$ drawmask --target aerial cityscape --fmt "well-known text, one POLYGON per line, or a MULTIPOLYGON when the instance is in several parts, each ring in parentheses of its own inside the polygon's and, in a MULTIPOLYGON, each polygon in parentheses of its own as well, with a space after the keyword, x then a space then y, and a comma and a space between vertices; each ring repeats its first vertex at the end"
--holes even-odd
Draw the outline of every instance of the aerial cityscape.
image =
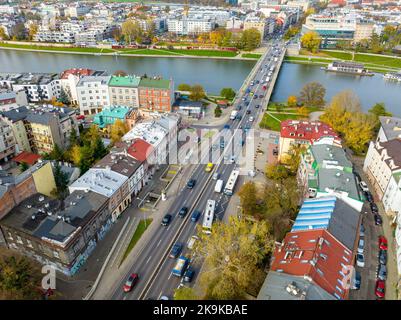
POLYGON ((168 308, 179 300, 205 301, 204 314, 247 314, 247 303, 257 304, 269 300, 401 300, 401 1, 381 0, 153 0, 34 1, 0 0, 0 300, 154 300, 156 315, 190 316, 195 310, 168 308), (234 307, 208 310, 213 301, 242 301, 234 307))

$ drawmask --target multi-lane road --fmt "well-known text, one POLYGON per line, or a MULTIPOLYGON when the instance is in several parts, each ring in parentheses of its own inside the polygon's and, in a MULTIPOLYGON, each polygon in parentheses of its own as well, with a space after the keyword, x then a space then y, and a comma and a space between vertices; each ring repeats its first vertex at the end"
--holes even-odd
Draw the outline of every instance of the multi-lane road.
MULTIPOLYGON (((168 212, 173 216, 171 223, 166 227, 160 225, 159 229, 154 233, 152 238, 144 248, 130 269, 111 290, 110 298, 114 300, 155 299, 165 296, 172 298, 174 290, 180 285, 181 278, 170 274, 177 260, 168 257, 171 248, 174 243, 178 242, 184 244, 183 255, 187 254, 186 243, 191 236, 196 234, 196 225, 202 223, 205 205, 208 199, 216 200, 216 208, 215 213, 216 219, 222 219, 229 201, 229 197, 221 193, 214 192, 215 181, 211 179, 214 172, 219 172, 225 184, 231 172, 238 165, 234 163, 226 163, 221 156, 210 173, 205 172, 205 164, 209 160, 201 159, 200 164, 192 165, 192 177, 196 182, 194 189, 182 188, 168 212), (125 293, 122 289, 125 282, 131 273, 138 273, 139 281, 131 292, 125 293), (203 212, 197 223, 192 222, 190 218, 192 213, 196 209, 203 212), (183 206, 189 207, 189 211, 185 218, 179 218, 178 213, 183 206)), ((277 72, 277 64, 274 60, 274 55, 281 56, 284 52, 284 44, 275 41, 269 48, 255 67, 253 76, 247 82, 254 81, 254 85, 250 87, 253 97, 246 92, 238 92, 233 108, 234 111, 239 105, 243 106, 238 113, 242 116, 241 120, 229 120, 230 130, 252 126, 254 122, 248 121, 251 116, 255 121, 267 102, 265 99, 254 99, 255 95, 265 95, 267 91, 262 88, 272 65, 276 65, 274 72, 277 72), (258 109, 256 105, 262 105, 258 109)), ((232 149, 233 143, 231 139, 226 146, 225 151, 232 149)), ((195 267, 197 277, 199 269, 195 267)), ((160 223, 159 220, 152 223, 160 223)))

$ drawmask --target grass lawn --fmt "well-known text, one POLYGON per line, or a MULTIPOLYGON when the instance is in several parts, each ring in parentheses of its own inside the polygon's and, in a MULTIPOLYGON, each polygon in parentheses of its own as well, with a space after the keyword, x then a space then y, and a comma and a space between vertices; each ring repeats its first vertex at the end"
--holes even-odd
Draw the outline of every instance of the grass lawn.
POLYGON ((135 231, 128 246, 120 263, 121 266, 121 264, 125 259, 138 241, 147 228, 151 223, 153 219, 151 217, 150 219, 142 220, 139 223, 136 230, 135 231))
POLYGON ((352 58, 352 54, 347 52, 338 52, 324 51, 323 49, 322 53, 323 53, 327 56, 329 56, 337 59, 344 60, 351 60, 352 58))
POLYGON ((21 49, 36 50, 58 51, 74 52, 95 53, 99 53, 101 52, 106 53, 110 53, 115 52, 114 50, 110 49, 88 48, 72 47, 53 47, 49 46, 33 45, 18 44, 0 43, 0 47, 13 48, 21 49))
POLYGON ((126 54, 135 54, 154 55, 177 55, 177 54, 170 52, 166 51, 168 50, 163 50, 145 49, 131 49, 129 50, 122 50, 121 53, 126 54))
POLYGON ((325 63, 327 64, 331 62, 330 60, 326 59, 317 58, 313 58, 309 59, 309 58, 302 57, 286 56, 285 59, 287 61, 301 61, 310 62, 308 61, 314 62, 318 62, 325 63))
POLYGON ((354 62, 355 61, 356 61, 364 63, 368 63, 385 66, 389 67, 400 68, 401 68, 401 59, 397 58, 386 57, 380 56, 375 56, 363 54, 357 53, 359 54, 355 54, 354 62))
POLYGON ((271 115, 267 113, 265 113, 262 120, 259 124, 260 129, 261 128, 268 129, 275 131, 280 131, 280 125, 281 121, 283 121, 289 119, 295 120, 304 118, 300 115, 287 114, 273 113, 271 115))
POLYGON ((164 50, 169 52, 182 54, 186 55, 203 56, 207 56, 226 57, 233 57, 238 56, 236 52, 227 51, 213 50, 191 50, 181 49, 167 50, 168 49, 164 50))
POLYGON ((244 58, 249 58, 258 59, 263 55, 259 54, 245 53, 246 54, 242 54, 243 59, 244 58))

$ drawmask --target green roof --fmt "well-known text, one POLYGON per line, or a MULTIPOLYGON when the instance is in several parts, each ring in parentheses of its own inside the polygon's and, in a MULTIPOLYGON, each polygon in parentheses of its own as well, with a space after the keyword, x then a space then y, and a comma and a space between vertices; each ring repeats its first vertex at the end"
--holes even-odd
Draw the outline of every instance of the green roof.
POLYGON ((140 81, 139 86, 142 87, 146 87, 164 89, 169 89, 170 87, 170 80, 162 79, 156 79, 146 78, 142 78, 140 81))
POLYGON ((399 172, 397 172, 393 174, 393 176, 397 183, 400 181, 401 175, 401 171, 399 172))
POLYGON ((100 128, 104 128, 108 125, 112 125, 118 119, 124 121, 125 117, 125 116, 132 108, 118 106, 114 106, 116 107, 105 108, 94 116, 94 121, 92 121, 100 127, 100 128))
POLYGON ((109 82, 109 86, 120 87, 138 87, 140 80, 140 78, 139 77, 129 76, 112 76, 109 82))

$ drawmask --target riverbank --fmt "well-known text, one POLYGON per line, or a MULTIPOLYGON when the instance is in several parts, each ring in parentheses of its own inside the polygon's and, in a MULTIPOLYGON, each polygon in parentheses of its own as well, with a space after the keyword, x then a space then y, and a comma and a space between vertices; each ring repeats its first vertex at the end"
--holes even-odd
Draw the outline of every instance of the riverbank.
POLYGON ((237 52, 218 50, 205 50, 197 49, 199 50, 177 49, 119 49, 97 48, 87 48, 58 46, 47 46, 40 45, 7 43, 3 42, 0 45, 0 49, 22 51, 52 53, 75 54, 87 55, 106 56, 123 56, 148 57, 171 58, 195 58, 239 60, 256 60, 260 58, 261 54, 251 53, 237 52))

